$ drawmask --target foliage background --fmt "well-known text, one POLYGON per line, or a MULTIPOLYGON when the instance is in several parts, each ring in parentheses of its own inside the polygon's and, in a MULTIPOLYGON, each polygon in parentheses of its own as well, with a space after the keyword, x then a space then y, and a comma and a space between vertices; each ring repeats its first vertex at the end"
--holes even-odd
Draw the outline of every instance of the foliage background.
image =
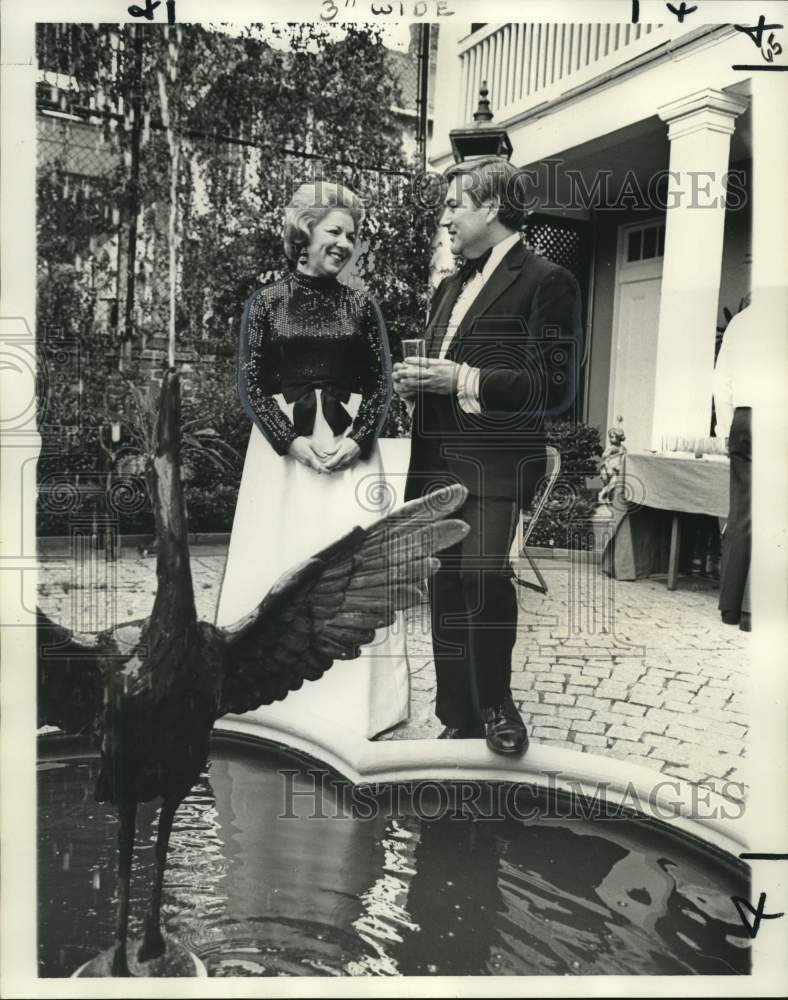
MULTIPOLYGON (((238 453, 224 469, 197 457, 189 467, 186 490, 191 530, 229 530, 250 425, 238 401, 235 385, 238 324, 245 300, 256 287, 287 272, 281 239, 282 209, 299 183, 320 179, 344 182, 363 197, 368 211, 352 279, 364 283, 381 305, 394 357, 400 352, 400 338, 422 326, 427 306, 430 245, 436 215, 412 197, 411 178, 416 166, 404 153, 401 122, 392 109, 403 102, 388 68, 382 37, 374 27, 344 26, 344 34, 329 34, 313 23, 269 27, 265 40, 253 26, 235 35, 193 24, 172 29, 156 25, 38 25, 39 67, 71 77, 72 86, 41 84, 38 195, 38 326, 42 357, 39 532, 67 533, 69 516, 101 511, 101 482, 129 471, 122 444, 133 435, 128 380, 139 384, 156 377, 163 367, 167 316, 167 216, 171 157, 166 134, 168 124, 183 143, 177 186, 179 228, 176 329, 179 361, 187 372, 187 409, 216 430, 238 453), (79 503, 55 499, 52 484, 77 484, 79 503), (127 310, 129 261, 127 247, 133 229, 136 239, 133 291, 127 310), (157 74, 162 72, 168 107, 162 108, 157 74)), ((118 511, 121 531, 148 530, 151 521, 147 507, 118 511)), ((397 400, 383 431, 388 437, 407 433, 407 417, 397 400)))

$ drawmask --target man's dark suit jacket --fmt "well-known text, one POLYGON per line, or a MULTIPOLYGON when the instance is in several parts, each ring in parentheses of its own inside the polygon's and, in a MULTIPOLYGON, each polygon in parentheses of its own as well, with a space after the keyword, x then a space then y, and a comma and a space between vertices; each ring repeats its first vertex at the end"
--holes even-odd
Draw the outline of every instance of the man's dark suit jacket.
MULTIPOLYGON (((482 413, 475 416, 461 410, 456 394, 421 393, 417 398, 413 418, 411 458, 405 499, 412 499, 447 481, 463 483, 473 495, 516 499, 522 507, 527 506, 544 471, 545 453, 544 418, 565 416, 575 396, 581 363, 583 338, 579 287, 570 272, 518 243, 507 252, 466 313, 450 345, 446 358, 480 369, 479 393, 482 413)), ((437 357, 452 310, 463 284, 463 276, 459 272, 442 280, 433 297, 425 340, 428 354, 437 357)))

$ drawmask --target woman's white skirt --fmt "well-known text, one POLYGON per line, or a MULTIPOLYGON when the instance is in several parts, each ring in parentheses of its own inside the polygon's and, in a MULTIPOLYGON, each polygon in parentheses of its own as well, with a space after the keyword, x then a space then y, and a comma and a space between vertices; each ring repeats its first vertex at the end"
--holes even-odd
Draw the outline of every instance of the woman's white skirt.
MULTIPOLYGON (((357 526, 365 527, 389 513, 395 505, 394 490, 387 484, 379 447, 376 443, 369 458, 341 471, 320 475, 289 456, 278 455, 256 426, 251 429, 216 618, 217 626, 230 626, 256 607, 281 575, 357 526)), ((352 735, 368 739, 409 717, 409 676, 402 613, 390 628, 377 630, 373 644, 364 647, 360 659, 336 662, 318 681, 306 681, 302 688, 264 710, 268 721, 298 726, 308 733, 310 720, 333 724, 352 735)), ((316 421, 312 439, 316 445, 332 448, 338 440, 324 420, 319 389, 316 421)), ((354 416, 361 397, 355 393, 345 406, 354 416)), ((276 399, 285 414, 291 417, 293 406, 277 395, 276 399)))

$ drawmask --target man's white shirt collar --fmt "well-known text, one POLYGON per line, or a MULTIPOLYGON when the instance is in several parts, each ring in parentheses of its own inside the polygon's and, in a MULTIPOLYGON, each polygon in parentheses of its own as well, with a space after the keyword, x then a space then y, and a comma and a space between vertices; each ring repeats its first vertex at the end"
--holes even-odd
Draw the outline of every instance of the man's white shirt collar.
POLYGON ((481 272, 483 281, 486 282, 503 258, 514 245, 521 240, 520 234, 516 232, 506 237, 492 248, 490 255, 481 272))

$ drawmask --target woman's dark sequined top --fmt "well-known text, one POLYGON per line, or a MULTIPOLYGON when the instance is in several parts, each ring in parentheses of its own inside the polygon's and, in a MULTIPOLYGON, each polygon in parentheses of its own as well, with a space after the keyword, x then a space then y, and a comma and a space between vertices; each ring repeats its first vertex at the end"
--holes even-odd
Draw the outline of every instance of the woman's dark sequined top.
POLYGON ((349 435, 361 448, 361 457, 368 456, 382 425, 391 399, 391 361, 383 318, 374 301, 365 292, 350 288, 331 277, 313 277, 294 270, 289 276, 255 292, 247 303, 242 324, 239 358, 239 392, 246 411, 279 454, 284 455, 297 435, 294 425, 273 397, 293 386, 328 387, 361 394, 362 398, 349 435))

